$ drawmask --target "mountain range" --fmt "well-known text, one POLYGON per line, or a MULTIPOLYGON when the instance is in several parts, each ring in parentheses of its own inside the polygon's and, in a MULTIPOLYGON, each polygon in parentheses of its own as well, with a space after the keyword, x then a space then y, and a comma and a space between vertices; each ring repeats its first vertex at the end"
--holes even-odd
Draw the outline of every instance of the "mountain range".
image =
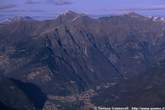
POLYGON ((151 17, 147 17, 134 13, 130 13, 123 15, 97 18, 92 18, 84 14, 80 14, 70 11, 60 15, 55 19, 51 20, 38 21, 28 17, 17 17, 5 22, 0 23, 0 88, 4 91, 0 96, 0 106, 4 107, 7 110, 72 110, 90 110, 95 106, 163 106, 165 102, 164 98, 165 94, 164 80, 165 76, 165 24, 164 20, 155 19, 151 17), (15 102, 18 98, 18 102, 16 105, 15 102))

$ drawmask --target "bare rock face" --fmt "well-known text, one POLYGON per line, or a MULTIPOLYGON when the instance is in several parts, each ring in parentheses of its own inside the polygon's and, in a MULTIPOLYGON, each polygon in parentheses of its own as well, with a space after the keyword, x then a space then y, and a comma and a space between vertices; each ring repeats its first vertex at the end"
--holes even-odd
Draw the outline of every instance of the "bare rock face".
MULTIPOLYGON (((126 103, 122 102, 127 102, 126 104, 130 104, 135 97, 136 92, 132 90, 139 86, 136 90, 140 93, 145 93, 144 97, 149 100, 153 93, 143 90, 145 88, 151 88, 154 92, 156 85, 148 83, 152 81, 154 83, 159 84, 160 88, 161 96, 163 96, 162 92, 164 89, 163 74, 156 74, 163 70, 161 70, 165 57, 164 55, 165 51, 164 47, 165 43, 165 26, 164 22, 158 22, 146 17, 134 13, 118 16, 104 17, 96 19, 90 18, 89 16, 69 11, 53 20, 41 21, 37 21, 27 17, 14 20, 0 24, 0 77, 9 77, 21 81, 34 84, 38 87, 48 96, 62 97, 73 96, 79 97, 82 93, 92 89, 98 94, 98 97, 92 96, 94 100, 90 103, 101 104, 100 101, 104 104, 111 104, 116 103, 120 100, 119 106, 126 103), (109 98, 113 100, 104 101, 105 95, 106 93, 109 98), (122 98, 128 96, 131 95, 126 101, 122 98), (153 72, 153 68, 157 68, 156 71, 153 72), (140 86, 144 83, 145 82, 145 86, 140 86), (158 82, 160 78, 162 82, 158 82)), ((163 103, 162 99, 155 95, 151 104, 163 103)), ((62 105, 55 101, 50 104, 55 109, 62 105)), ((85 103, 85 98, 81 104, 75 104, 74 107, 82 107, 85 103)), ((144 100, 142 97, 138 99, 137 103, 142 105, 144 100)), ((28 100, 26 97, 22 99, 29 104, 24 104, 30 107, 28 100)), ((43 108, 44 102, 36 102, 41 104, 39 108, 43 108)), ((44 104, 46 108, 48 104, 44 104)), ((37 97, 41 97, 36 95, 35 100, 37 97)), ((17 94, 24 94, 21 92, 17 94)), ((66 105, 66 108, 62 108, 68 110, 66 105)), ((32 98, 34 98, 33 94, 32 98)), ((2 105, 6 103, 2 103, 2 105)))

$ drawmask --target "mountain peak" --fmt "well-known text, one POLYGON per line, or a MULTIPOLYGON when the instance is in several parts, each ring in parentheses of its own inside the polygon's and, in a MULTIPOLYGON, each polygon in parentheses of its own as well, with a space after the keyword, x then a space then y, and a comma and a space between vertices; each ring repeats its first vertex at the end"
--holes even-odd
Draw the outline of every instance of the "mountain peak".
POLYGON ((85 16, 85 14, 83 13, 79 13, 69 10, 67 10, 62 14, 60 16, 68 17, 66 16, 74 17, 81 16, 85 16))
POLYGON ((65 22, 75 21, 76 19, 82 17, 80 16, 85 16, 85 14, 80 14, 70 10, 65 11, 63 14, 62 14, 57 17, 57 20, 61 21, 60 22, 60 23, 62 22, 67 23, 65 22))
POLYGON ((32 21, 34 19, 28 16, 23 16, 25 17, 21 16, 16 16, 14 17, 5 19, 0 21, 0 23, 7 23, 14 22, 27 21, 32 21))
POLYGON ((135 12, 130 12, 124 15, 135 18, 142 17, 143 17, 143 16, 135 12))
POLYGON ((22 17, 24 16, 17 16, 15 17, 10 19, 10 21, 25 21, 34 20, 30 17, 28 16, 22 17))
POLYGON ((64 15, 77 15, 79 14, 75 12, 70 10, 66 10, 63 14, 64 15))

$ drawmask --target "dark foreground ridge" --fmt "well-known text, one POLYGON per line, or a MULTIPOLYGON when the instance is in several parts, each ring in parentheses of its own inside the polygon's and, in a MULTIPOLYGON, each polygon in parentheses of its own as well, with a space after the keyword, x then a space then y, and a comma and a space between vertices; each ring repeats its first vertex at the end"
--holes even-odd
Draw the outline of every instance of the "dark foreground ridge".
POLYGON ((45 94, 43 93, 42 93, 41 89, 40 89, 36 86, 34 84, 21 82, 21 81, 13 79, 3 78, 0 82, 0 88, 1 92, 0 97, 0 105, 2 110, 42 110, 44 104, 47 98, 45 94))

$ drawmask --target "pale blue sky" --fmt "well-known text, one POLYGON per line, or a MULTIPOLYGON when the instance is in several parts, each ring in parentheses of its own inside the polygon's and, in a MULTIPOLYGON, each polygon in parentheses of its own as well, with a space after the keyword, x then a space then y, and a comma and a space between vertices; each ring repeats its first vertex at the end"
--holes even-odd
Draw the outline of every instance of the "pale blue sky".
POLYGON ((18 16, 30 16, 39 19, 46 19, 53 18, 62 13, 66 10, 70 10, 91 15, 96 15, 98 16, 103 15, 120 14, 129 12, 133 11, 144 15, 163 16, 165 16, 165 0, 0 0, 0 19, 4 19, 9 17, 18 16))

